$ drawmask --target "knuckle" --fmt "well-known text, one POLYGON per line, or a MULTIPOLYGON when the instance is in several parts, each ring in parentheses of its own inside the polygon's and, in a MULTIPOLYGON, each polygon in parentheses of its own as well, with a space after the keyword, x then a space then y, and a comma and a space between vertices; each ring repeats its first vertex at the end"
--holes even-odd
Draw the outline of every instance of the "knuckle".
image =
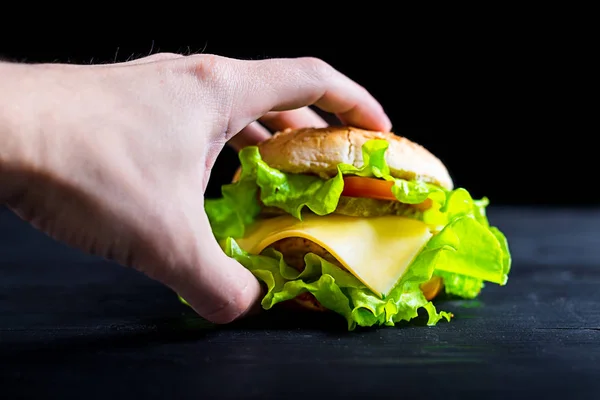
POLYGON ((185 57, 181 54, 179 54, 171 52, 160 52, 155 54, 155 56, 158 58, 165 58, 163 59, 170 58, 178 58, 185 57))
POLYGON ((198 85, 202 88, 202 95, 205 100, 214 123, 213 126, 220 127, 224 134, 223 138, 223 143, 229 139, 229 120, 237 97, 244 88, 244 80, 240 77, 239 64, 226 57, 208 54, 190 55, 187 69, 193 77, 198 85))
POLYGON ((335 74, 335 70, 330 64, 323 60, 319 58, 315 57, 303 57, 298 60, 302 68, 308 73, 318 79, 326 79, 331 77, 335 74))
POLYGON ((167 52, 161 52, 148 56, 148 59, 154 61, 161 61, 175 59, 184 57, 183 55, 175 53, 167 52))
POLYGON ((212 82, 220 82, 224 73, 225 65, 222 61, 222 57, 208 54, 197 55, 189 56, 193 71, 196 77, 201 80, 206 80, 212 82))

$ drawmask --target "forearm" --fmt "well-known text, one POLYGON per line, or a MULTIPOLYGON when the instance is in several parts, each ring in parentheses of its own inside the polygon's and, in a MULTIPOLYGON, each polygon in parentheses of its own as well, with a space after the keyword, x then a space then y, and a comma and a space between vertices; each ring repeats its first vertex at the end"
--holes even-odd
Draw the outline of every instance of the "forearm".
POLYGON ((36 126, 38 122, 32 110, 34 109, 32 100, 35 95, 32 71, 36 67, 10 63, 0 62, 0 205, 19 194, 27 185, 28 175, 35 163, 35 147, 36 126))

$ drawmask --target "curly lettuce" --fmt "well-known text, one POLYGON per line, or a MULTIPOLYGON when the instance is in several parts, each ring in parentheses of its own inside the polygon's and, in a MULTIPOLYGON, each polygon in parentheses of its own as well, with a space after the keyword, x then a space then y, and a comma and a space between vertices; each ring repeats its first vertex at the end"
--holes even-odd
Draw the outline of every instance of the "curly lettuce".
POLYGON ((281 302, 292 299, 301 293, 310 292, 323 306, 345 317, 350 331, 356 327, 389 326, 415 318, 421 308, 429 314, 428 325, 435 325, 442 319, 450 320, 452 314, 438 310, 422 293, 420 286, 436 275, 443 278, 446 293, 467 298, 477 297, 486 282, 505 285, 511 268, 511 258, 506 238, 497 228, 490 225, 485 210, 489 203, 487 198, 476 200, 463 188, 449 190, 424 182, 394 178, 385 159, 388 142, 381 140, 370 140, 362 146, 363 165, 359 167, 342 163, 337 166, 337 175, 327 179, 310 175, 287 173, 266 165, 255 145, 240 150, 241 173, 239 181, 222 186, 222 198, 205 200, 205 208, 214 234, 228 256, 234 258, 253 273, 267 288, 261 307, 268 309, 281 302), (430 208, 413 216, 434 227, 437 232, 423 248, 391 292, 383 298, 378 297, 351 274, 313 254, 305 256, 306 267, 301 273, 287 265, 280 254, 271 248, 258 255, 250 254, 240 248, 235 239, 243 237, 248 227, 257 222, 262 206, 278 208, 300 220, 306 210, 321 216, 335 213, 344 188, 344 177, 349 175, 378 178, 393 182, 392 192, 399 202, 407 204, 419 204, 428 199, 432 202, 430 208))
POLYGON ((260 255, 252 255, 242 250, 232 238, 227 238, 224 247, 226 254, 239 262, 253 273, 267 288, 266 293, 261 302, 262 307, 266 310, 281 302, 293 299, 304 292, 309 292, 326 308, 339 314, 347 320, 348 330, 353 330, 358 326, 366 327, 379 325, 392 326, 401 321, 409 321, 418 316, 418 310, 423 307, 428 313, 428 325, 435 325, 442 318, 450 320, 452 314, 442 311, 438 313, 431 302, 427 300, 419 286, 430 279, 433 265, 429 259, 435 255, 425 252, 420 255, 388 295, 383 298, 378 297, 352 274, 316 255, 310 253, 305 256, 305 269, 301 272, 287 265, 278 251, 268 248, 260 255))
MULTIPOLYGON (((325 179, 311 175, 287 173, 269 166, 262 160, 257 146, 250 146, 240 150, 241 173, 239 181, 222 186, 222 197, 217 199, 206 199, 205 208, 215 236, 220 240, 229 237, 242 237, 247 227, 255 221, 261 210, 261 201, 264 206, 278 208, 300 219, 305 208, 318 215, 326 215, 335 212, 344 187, 344 175, 351 175, 379 178, 394 182, 392 192, 399 201, 406 204, 419 204, 430 198, 440 204, 444 204, 447 193, 444 189, 428 183, 393 178, 384 156, 389 142, 382 140, 371 140, 362 147, 364 165, 360 168, 349 164, 338 164, 338 172, 333 178, 325 179)), ((435 218, 430 222, 436 222, 435 218)))

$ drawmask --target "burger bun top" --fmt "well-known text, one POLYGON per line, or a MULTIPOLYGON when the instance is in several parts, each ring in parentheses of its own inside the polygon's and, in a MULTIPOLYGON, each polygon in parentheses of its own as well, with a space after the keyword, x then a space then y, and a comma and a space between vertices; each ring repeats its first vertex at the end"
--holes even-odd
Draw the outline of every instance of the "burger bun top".
MULTIPOLYGON (((342 162, 358 167, 363 166, 362 145, 370 139, 385 139, 389 144, 385 154, 386 161, 390 169, 390 174, 397 179, 418 180, 437 185, 449 190, 453 189, 453 182, 445 165, 435 156, 422 146, 406 138, 390 132, 379 132, 350 127, 331 126, 324 128, 311 128, 287 129, 277 132, 270 138, 258 144, 259 151, 263 160, 270 166, 285 172, 301 174, 314 174, 327 178, 337 174, 337 165, 342 162)), ((234 178, 234 182, 239 176, 239 169, 234 178)))

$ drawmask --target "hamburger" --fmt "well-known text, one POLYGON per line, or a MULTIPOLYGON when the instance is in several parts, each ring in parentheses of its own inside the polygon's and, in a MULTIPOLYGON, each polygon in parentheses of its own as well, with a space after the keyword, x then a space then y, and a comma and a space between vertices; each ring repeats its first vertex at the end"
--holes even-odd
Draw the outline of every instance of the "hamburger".
POLYGON ((451 321, 452 312, 437 309, 433 301, 441 294, 470 298, 477 297, 486 283, 506 285, 511 265, 511 258, 506 238, 498 228, 491 226, 486 216, 487 198, 474 199, 465 188, 456 188, 445 164, 422 146, 392 132, 378 132, 349 127, 284 129, 258 145, 243 148, 239 153, 240 166, 229 184, 222 185, 221 198, 205 200, 205 208, 214 234, 224 252, 250 270, 265 288, 261 304, 266 311, 277 305, 293 305, 299 309, 336 314, 346 319, 349 331, 358 327, 389 326, 416 318, 421 310, 427 311, 429 325, 435 325, 442 319, 451 321))

